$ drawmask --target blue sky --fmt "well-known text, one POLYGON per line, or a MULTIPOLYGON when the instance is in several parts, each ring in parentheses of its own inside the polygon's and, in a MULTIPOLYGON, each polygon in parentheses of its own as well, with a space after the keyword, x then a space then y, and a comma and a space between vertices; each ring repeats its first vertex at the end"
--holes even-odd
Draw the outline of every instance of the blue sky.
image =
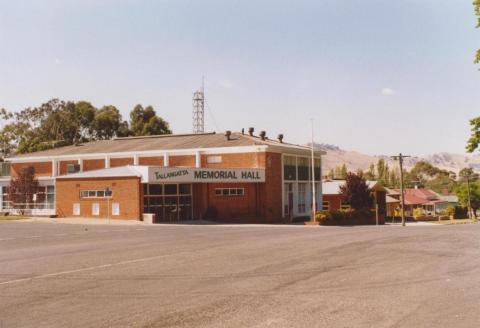
POLYGON ((201 77, 205 74, 208 105, 206 124, 208 130, 236 130, 254 125, 256 131, 265 130, 271 138, 283 132, 287 141, 304 143, 309 141, 310 118, 314 118, 316 141, 336 144, 343 148, 375 154, 409 153, 419 155, 443 151, 462 153, 469 134, 468 120, 480 114, 480 73, 473 63, 474 50, 480 46, 480 30, 476 30, 471 0, 408 0, 396 1, 374 0, 260 1, 141 1, 103 0, 19 1, 0 0, 0 106, 12 110, 38 105, 54 97, 71 100, 88 100, 97 106, 112 104, 118 107, 125 117, 135 104, 153 105, 159 114, 170 122, 174 132, 191 132, 191 93, 201 85, 201 77))

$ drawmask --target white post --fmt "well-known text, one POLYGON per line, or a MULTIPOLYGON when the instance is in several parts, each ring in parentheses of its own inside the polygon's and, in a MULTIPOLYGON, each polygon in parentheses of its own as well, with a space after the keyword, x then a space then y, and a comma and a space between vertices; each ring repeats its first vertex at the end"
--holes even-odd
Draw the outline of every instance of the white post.
POLYGON ((202 152, 198 151, 196 153, 195 164, 196 162, 196 168, 200 168, 201 166, 201 153, 202 152))
POLYGON ((78 163, 80 167, 80 172, 83 172, 83 160, 84 159, 80 158, 78 159, 78 163))
POLYGON ((139 165, 139 155, 137 154, 138 155, 134 155, 133 160, 133 165, 139 165))
POLYGON ((110 168, 110 158, 109 156, 105 156, 105 168, 110 168))
POLYGON ((54 159, 51 161, 52 169, 52 177, 56 177, 58 174, 58 166, 57 161, 58 160, 54 159))
POLYGON ((164 167, 168 167, 169 165, 169 155, 168 153, 164 153, 164 167))
POLYGON ((311 158, 312 186, 312 221, 316 223, 316 197, 315 178, 315 168, 314 163, 315 165, 314 154, 314 121, 315 120, 311 119, 311 158))

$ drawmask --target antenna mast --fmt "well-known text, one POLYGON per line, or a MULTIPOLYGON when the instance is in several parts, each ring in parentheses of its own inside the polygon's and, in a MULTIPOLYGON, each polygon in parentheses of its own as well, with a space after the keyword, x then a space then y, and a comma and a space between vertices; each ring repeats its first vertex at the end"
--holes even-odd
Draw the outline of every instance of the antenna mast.
POLYGON ((202 77, 202 84, 201 89, 195 92, 194 91, 193 100, 193 133, 203 133, 204 131, 204 105, 205 101, 204 88, 204 77, 202 77))

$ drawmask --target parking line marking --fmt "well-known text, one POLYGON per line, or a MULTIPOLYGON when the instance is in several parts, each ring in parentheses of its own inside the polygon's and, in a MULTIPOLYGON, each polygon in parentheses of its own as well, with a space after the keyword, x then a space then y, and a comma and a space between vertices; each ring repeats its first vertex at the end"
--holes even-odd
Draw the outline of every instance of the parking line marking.
POLYGON ((167 254, 155 256, 136 259, 122 261, 114 263, 104 264, 90 267, 59 272, 46 274, 25 278, 18 279, 2 282, 0 282, 0 286, 3 285, 13 284, 26 281, 31 281, 44 278, 59 276, 68 274, 75 273, 90 271, 98 269, 101 269, 130 264, 149 261, 175 255, 176 257, 180 254, 189 254, 193 252, 180 252, 175 254, 167 254))

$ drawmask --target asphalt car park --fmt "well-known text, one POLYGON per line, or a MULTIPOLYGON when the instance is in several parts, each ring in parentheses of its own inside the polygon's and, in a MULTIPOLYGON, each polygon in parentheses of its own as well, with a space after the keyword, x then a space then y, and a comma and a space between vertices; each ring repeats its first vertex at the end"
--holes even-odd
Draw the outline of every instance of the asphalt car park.
POLYGON ((480 296, 480 225, 402 227, 398 226, 332 227, 273 225, 159 225, 151 226, 91 225, 11 221, 0 223, 0 327, 296 327, 475 327, 480 321, 478 308, 480 296))

